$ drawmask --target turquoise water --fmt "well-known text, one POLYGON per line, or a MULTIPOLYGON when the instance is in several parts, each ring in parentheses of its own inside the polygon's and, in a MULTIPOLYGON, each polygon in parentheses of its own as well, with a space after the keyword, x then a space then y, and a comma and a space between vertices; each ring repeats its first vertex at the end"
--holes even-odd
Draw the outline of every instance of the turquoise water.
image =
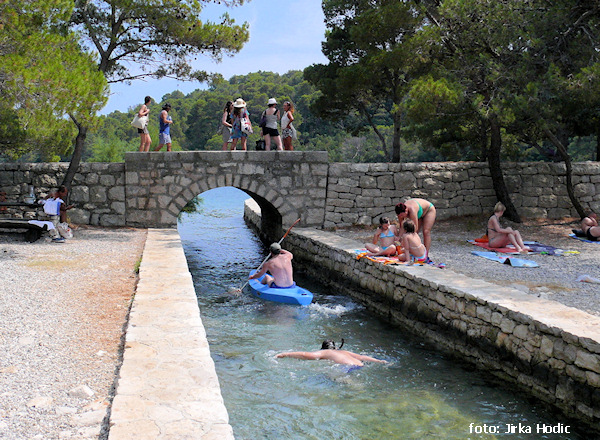
POLYGON ((241 295, 227 293, 234 287, 239 287, 246 281, 248 272, 257 267, 266 255, 265 248, 243 221, 243 202, 249 196, 233 188, 220 188, 203 193, 203 212, 183 216, 179 229, 190 269, 193 275, 202 317, 233 429, 237 440, 278 439, 515 439, 582 439, 586 437, 564 433, 566 422, 550 414, 542 408, 492 381, 484 374, 447 358, 429 349, 418 340, 383 322, 352 300, 295 273, 296 282, 316 294, 313 304, 305 308, 267 302, 251 296, 247 287, 241 295), (346 373, 344 367, 324 361, 305 361, 294 359, 275 359, 274 354, 283 351, 309 351, 318 349, 324 339, 345 338, 345 349, 387 360, 390 364, 369 364, 359 370, 346 373), (543 433, 551 428, 562 433, 543 433))

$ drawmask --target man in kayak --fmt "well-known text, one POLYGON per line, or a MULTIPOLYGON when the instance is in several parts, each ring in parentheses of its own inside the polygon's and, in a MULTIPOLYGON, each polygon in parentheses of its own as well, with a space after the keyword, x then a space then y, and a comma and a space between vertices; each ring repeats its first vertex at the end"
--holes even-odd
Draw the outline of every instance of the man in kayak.
POLYGON ((321 350, 310 352, 286 352, 280 353, 275 356, 277 358, 291 357, 292 358, 307 360, 331 360, 339 364, 349 365, 357 367, 363 367, 363 361, 382 363, 387 363, 387 361, 374 358, 369 356, 361 355, 348 351, 339 349, 336 349, 334 341, 328 340, 323 342, 321 350))
POLYGON ((273 288, 288 288, 294 286, 292 264, 293 254, 290 252, 282 249, 278 243, 273 243, 270 247, 271 257, 262 267, 260 271, 249 277, 249 279, 253 279, 260 278, 262 275, 266 274, 262 281, 263 284, 267 284, 273 288), (271 275, 265 273, 269 272, 271 275))

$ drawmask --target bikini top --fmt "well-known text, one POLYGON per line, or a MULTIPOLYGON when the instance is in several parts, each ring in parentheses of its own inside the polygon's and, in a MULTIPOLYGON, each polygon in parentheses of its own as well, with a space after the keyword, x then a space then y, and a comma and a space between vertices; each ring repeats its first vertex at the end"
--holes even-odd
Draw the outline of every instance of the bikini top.
POLYGON ((394 237, 395 235, 392 230, 388 228, 387 231, 384 231, 380 233, 380 238, 394 237))
MULTIPOLYGON (((499 232, 495 230, 497 229, 487 227, 486 230, 486 235, 489 235, 489 231, 497 232, 499 232)), ((492 215, 488 221, 488 225, 492 217, 495 217, 495 213, 494 215, 492 215)))

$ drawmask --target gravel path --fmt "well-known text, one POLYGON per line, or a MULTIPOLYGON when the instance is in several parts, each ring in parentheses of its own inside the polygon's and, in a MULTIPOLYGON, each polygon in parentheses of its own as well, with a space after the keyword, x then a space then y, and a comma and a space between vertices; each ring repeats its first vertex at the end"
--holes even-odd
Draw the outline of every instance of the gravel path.
MULTIPOLYGON (((596 284, 576 281, 577 277, 584 274, 600 279, 600 243, 587 243, 567 237, 572 228, 579 228, 575 219, 534 221, 528 221, 521 224, 515 224, 503 219, 501 224, 519 230, 526 241, 536 241, 562 249, 579 251, 579 254, 567 256, 554 256, 535 254, 518 257, 533 260, 539 264, 539 268, 517 268, 491 261, 471 254, 475 250, 485 250, 466 242, 484 234, 488 217, 471 217, 436 222, 432 234, 431 259, 437 263, 443 263, 452 271, 506 286, 511 286, 530 294, 547 298, 592 314, 600 316, 600 284, 596 284)), ((337 234, 364 242, 371 242, 375 227, 369 230, 353 228, 335 231, 337 234)))
POLYGON ((74 238, 63 244, 52 243, 45 237, 34 243, 23 242, 20 234, 0 234, 0 412, 0 436, 3 440, 24 439, 98 439, 105 418, 119 358, 120 340, 137 280, 134 267, 141 256, 146 235, 145 230, 80 227, 74 231, 74 238))

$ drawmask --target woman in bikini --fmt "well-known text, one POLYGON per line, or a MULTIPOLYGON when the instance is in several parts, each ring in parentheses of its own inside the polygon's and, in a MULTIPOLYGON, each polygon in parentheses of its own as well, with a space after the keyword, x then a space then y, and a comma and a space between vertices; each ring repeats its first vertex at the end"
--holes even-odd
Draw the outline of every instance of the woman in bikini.
POLYGON ((530 250, 524 243, 519 231, 514 230, 510 227, 504 228, 501 227, 499 221, 500 217, 504 214, 506 207, 499 201, 494 208, 494 213, 488 221, 487 228, 488 243, 490 248, 501 248, 510 243, 514 246, 517 252, 524 253, 528 252, 530 250))
POLYGON ((427 251, 416 231, 416 227, 414 223, 411 219, 405 219, 402 225, 404 232, 402 239, 402 243, 404 251, 404 254, 398 256, 399 260, 412 263, 420 263, 422 264, 427 262, 427 251))
POLYGON ((428 255, 430 251, 431 241, 431 231, 436 219, 436 210, 433 204, 427 200, 420 198, 414 198, 405 201, 396 205, 395 209, 400 225, 407 218, 412 220, 415 226, 416 232, 423 232, 423 241, 428 255))
POLYGON ((375 235, 374 235, 372 243, 365 244, 365 246, 369 252, 367 255, 372 256, 393 256, 396 252, 396 247, 394 243, 397 235, 397 231, 396 226, 392 225, 387 217, 380 217, 380 224, 375 235), (377 245, 380 241, 381 246, 377 245))
POLYGON ((581 228, 587 239, 591 241, 598 241, 600 238, 600 226, 598 225, 597 216, 595 213, 591 212, 586 217, 582 219, 581 224, 581 228))

